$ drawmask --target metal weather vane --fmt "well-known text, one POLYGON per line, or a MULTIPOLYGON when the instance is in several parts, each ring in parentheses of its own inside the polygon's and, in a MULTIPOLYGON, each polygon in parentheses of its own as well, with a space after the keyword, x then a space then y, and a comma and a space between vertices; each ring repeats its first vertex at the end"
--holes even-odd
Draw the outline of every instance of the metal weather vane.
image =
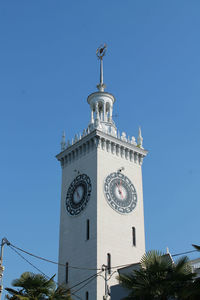
POLYGON ((105 56, 107 48, 107 46, 105 43, 102 45, 100 45, 96 51, 96 54, 97 56, 100 60, 100 82, 97 86, 97 87, 99 90, 100 91, 104 91, 105 87, 106 87, 104 83, 103 82, 103 57, 105 56))
POLYGON ((102 59, 105 54, 107 49, 107 45, 105 44, 103 45, 99 45, 101 46, 97 48, 96 53, 97 57, 100 59, 102 59))

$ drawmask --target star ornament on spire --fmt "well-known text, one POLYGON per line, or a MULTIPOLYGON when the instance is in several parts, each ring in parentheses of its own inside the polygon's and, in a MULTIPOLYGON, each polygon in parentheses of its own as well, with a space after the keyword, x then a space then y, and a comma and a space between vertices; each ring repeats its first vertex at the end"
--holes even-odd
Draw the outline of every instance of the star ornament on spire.
POLYGON ((106 86, 105 85, 103 82, 103 58, 105 54, 107 49, 107 45, 105 44, 103 45, 102 45, 96 50, 96 54, 97 56, 100 60, 100 82, 97 86, 97 87, 99 90, 99 91, 103 92, 106 86))

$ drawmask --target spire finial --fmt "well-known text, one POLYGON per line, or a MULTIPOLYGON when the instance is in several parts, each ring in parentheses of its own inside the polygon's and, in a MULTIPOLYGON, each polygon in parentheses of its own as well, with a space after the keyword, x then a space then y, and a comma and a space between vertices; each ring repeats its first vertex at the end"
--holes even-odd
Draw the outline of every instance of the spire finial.
POLYGON ((65 131, 63 131, 63 133, 61 143, 61 151, 64 151, 66 148, 65 133, 65 131))
POLYGON ((100 82, 97 86, 97 87, 99 90, 100 91, 104 91, 105 87, 106 87, 104 83, 103 82, 103 57, 105 54, 107 49, 107 45, 104 43, 103 45, 99 45, 101 46, 96 50, 96 54, 98 58, 100 61, 100 82))
POLYGON ((137 145, 138 147, 143 148, 143 138, 141 132, 141 128, 139 125, 139 129, 137 143, 138 141, 137 145))

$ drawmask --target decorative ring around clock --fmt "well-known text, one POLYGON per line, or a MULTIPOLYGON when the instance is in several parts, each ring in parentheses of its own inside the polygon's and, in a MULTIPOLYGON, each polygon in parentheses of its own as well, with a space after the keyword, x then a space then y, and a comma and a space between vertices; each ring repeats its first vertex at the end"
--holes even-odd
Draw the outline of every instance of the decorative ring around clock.
POLYGON ((119 172, 114 172, 112 173, 106 177, 104 184, 104 191, 108 204, 116 211, 121 214, 127 214, 132 212, 136 206, 137 202, 137 195, 136 190, 133 184, 129 178, 123 174, 119 172))
POLYGON ((73 180, 68 189, 66 197, 66 203, 65 201, 67 211, 71 216, 75 216, 82 212, 83 211, 87 204, 90 198, 92 187, 90 178, 85 174, 80 174, 73 180))

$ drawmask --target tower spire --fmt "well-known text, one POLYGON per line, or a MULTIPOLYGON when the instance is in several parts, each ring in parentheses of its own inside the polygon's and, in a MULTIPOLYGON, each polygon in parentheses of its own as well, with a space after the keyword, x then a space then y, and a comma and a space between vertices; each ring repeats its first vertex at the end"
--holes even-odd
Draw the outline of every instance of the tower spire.
POLYGON ((96 54, 98 58, 100 61, 100 82, 97 86, 97 87, 99 90, 99 91, 103 92, 106 87, 106 86, 103 82, 103 57, 105 54, 107 49, 107 45, 105 43, 104 45, 100 45, 100 47, 96 50, 96 54))

